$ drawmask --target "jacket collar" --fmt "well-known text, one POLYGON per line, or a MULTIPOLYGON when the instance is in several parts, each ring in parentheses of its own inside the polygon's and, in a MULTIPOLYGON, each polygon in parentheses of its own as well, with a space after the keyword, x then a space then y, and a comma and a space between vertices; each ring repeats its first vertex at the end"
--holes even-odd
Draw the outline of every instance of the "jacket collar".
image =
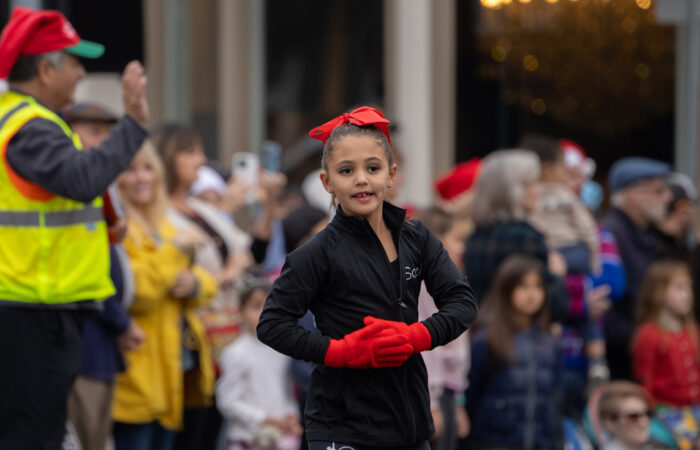
MULTIPOLYGON (((346 215, 342 210, 342 208, 339 204, 337 210, 332 222, 333 225, 338 226, 353 233, 360 233, 368 231, 372 231, 370 224, 366 218, 346 215)), ((384 201, 382 210, 384 221, 392 232, 399 231, 402 227, 406 217, 407 211, 392 204, 384 201)))

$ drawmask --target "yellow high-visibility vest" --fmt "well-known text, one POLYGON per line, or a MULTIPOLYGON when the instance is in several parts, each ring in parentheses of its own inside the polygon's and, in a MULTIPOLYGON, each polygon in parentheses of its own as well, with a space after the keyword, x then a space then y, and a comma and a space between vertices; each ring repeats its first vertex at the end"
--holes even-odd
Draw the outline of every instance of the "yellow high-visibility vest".
POLYGON ((0 302, 55 305, 90 300, 104 300, 115 293, 110 277, 108 238, 102 208, 103 202, 101 196, 87 204, 58 196, 23 178, 9 166, 6 155, 7 145, 20 128, 31 119, 42 118, 57 124, 74 143, 77 149, 82 149, 79 139, 58 115, 29 96, 10 91, 0 95, 0 302))

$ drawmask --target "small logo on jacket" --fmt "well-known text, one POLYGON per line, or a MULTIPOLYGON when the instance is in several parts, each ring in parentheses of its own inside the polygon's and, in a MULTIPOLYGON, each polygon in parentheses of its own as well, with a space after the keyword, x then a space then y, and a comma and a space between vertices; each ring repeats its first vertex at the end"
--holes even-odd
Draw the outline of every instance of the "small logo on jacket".
POLYGON ((354 448, 349 446, 345 446, 345 445, 337 449, 336 449, 335 444, 335 442, 333 442, 331 446, 327 446, 326 450, 356 450, 354 448))
POLYGON ((412 268, 408 266, 405 266, 405 271, 406 281, 410 281, 414 279, 417 279, 421 274, 421 269, 420 267, 412 268))

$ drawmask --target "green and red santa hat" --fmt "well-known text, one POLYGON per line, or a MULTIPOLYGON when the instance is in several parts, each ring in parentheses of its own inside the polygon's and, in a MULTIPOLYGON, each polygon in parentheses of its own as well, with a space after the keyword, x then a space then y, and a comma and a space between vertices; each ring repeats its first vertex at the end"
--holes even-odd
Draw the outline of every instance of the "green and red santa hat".
POLYGON ((9 21, 0 34, 0 79, 7 78, 20 55, 34 55, 57 51, 63 51, 84 58, 99 58, 104 52, 104 46, 94 42, 82 40, 73 27, 63 14, 58 11, 50 10, 35 10, 19 6, 14 8, 9 21))

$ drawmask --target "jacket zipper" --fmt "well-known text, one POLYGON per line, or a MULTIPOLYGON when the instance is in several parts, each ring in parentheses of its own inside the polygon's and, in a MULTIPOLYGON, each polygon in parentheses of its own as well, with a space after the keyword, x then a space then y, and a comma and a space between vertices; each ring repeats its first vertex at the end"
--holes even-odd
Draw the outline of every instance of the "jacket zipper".
POLYGON ((525 341, 526 347, 526 352, 528 363, 528 390, 526 408, 526 415, 524 435, 524 449, 530 449, 534 448, 535 429, 535 417, 537 398, 537 357, 535 353, 535 346, 532 336, 527 336, 531 333, 527 333, 525 341))
MULTIPOLYGON (((368 233, 370 234, 379 250, 379 253, 382 257, 387 274, 388 272, 391 287, 390 294, 395 298, 395 275, 392 270, 390 261, 389 261, 383 246, 377 235, 368 223, 366 223, 368 233)), ((401 261, 401 254, 399 250, 399 243, 401 235, 401 229, 399 229, 397 238, 395 243, 397 254, 397 259, 399 266, 399 295, 397 299, 397 303, 401 308, 401 320, 405 322, 404 311, 402 311, 408 307, 403 300, 404 294, 404 278, 400 268, 402 268, 401 261)))
MULTIPOLYGON (((397 254, 397 259, 399 266, 399 297, 397 298, 400 314, 400 321, 406 322, 405 311, 409 306, 403 301, 405 288, 405 282, 402 270, 401 259, 401 253, 399 249, 402 230, 402 224, 398 230, 396 242, 394 242, 397 254)), ((368 233, 373 237, 375 244, 378 248, 384 262, 385 269, 389 275, 390 280, 394 280, 394 275, 391 269, 391 262, 389 261, 383 246, 377 235, 368 223, 366 223, 368 233)), ((408 412, 413 424, 410 428, 412 432, 411 436, 414 440, 416 436, 416 423, 414 411, 409 400, 407 405, 409 410, 408 412)), ((408 385, 408 371, 402 371, 402 375, 404 387, 408 385)), ((390 294, 395 295, 395 286, 393 281, 390 283, 391 289, 390 294)), ((393 233, 392 238, 393 241, 393 233)))

